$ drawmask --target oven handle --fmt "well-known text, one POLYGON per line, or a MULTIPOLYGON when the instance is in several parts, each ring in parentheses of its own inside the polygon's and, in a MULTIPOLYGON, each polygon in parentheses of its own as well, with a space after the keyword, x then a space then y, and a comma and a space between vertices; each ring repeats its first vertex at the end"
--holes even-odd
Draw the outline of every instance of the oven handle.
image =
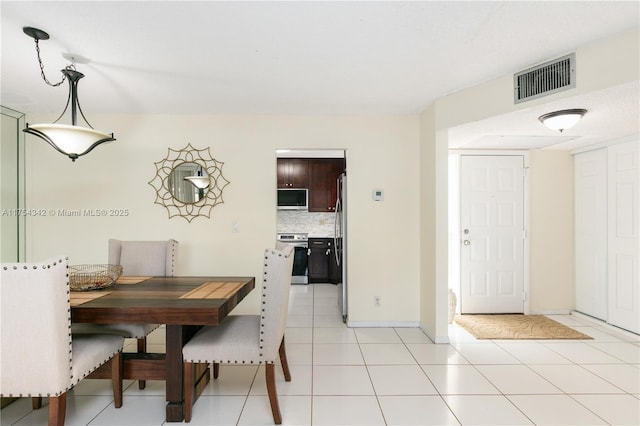
POLYGON ((306 241, 292 242, 288 241, 284 241, 278 240, 282 243, 291 245, 295 247, 299 247, 306 248, 308 247, 308 242, 306 241))

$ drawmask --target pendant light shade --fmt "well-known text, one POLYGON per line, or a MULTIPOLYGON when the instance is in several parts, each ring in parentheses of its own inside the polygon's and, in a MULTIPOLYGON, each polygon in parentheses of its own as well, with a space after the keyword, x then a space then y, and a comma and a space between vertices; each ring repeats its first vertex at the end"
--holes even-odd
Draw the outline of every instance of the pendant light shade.
POLYGON ((43 124, 27 125, 24 132, 37 136, 49 143, 56 150, 72 159, 73 162, 79 157, 86 154, 101 143, 107 142, 115 140, 113 134, 109 134, 89 128, 79 126, 59 124, 43 124))
POLYGON ((562 132, 567 129, 572 127, 578 123, 586 113, 587 109, 568 109, 566 110, 557 111, 545 114, 539 117, 539 121, 541 122, 550 129, 562 132))
POLYGON ((43 66, 40 59, 38 43, 39 39, 49 39, 48 34, 41 30, 29 27, 22 29, 26 34, 35 39, 38 58, 42 72, 42 76, 46 83, 52 86, 56 86, 66 79, 69 85, 69 94, 67 103, 61 115, 52 124, 26 124, 25 132, 41 138, 59 152, 67 156, 73 161, 89 152, 102 143, 116 140, 113 133, 107 133, 93 129, 82 112, 78 99, 78 81, 85 76, 80 72, 76 71, 73 65, 67 67, 61 71, 64 77, 62 81, 56 84, 51 84, 44 75, 43 66), (59 120, 65 115, 70 106, 71 125, 58 124, 59 120), (88 127, 76 125, 78 112, 88 127))
POLYGON ((183 180, 187 180, 197 188, 200 189, 205 189, 209 186, 210 182, 210 180, 209 176, 188 176, 183 178, 185 179, 183 180))

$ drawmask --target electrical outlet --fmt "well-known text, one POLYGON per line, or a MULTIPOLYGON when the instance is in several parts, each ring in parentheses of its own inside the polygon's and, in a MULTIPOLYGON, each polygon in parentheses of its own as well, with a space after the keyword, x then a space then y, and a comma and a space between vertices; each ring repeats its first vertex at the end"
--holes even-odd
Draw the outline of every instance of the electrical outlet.
POLYGON ((381 304, 381 300, 380 296, 374 296, 374 306, 379 307, 381 304))

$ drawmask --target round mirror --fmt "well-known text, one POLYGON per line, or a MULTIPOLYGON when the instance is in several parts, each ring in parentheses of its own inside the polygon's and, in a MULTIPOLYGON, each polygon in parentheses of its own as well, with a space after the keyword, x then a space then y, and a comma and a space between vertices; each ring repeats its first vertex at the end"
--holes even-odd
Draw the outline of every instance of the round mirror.
POLYGON ((224 202, 222 198, 222 191, 230 183, 222 174, 223 162, 218 161, 211 156, 210 148, 196 149, 190 144, 178 151, 168 147, 167 157, 155 163, 156 174, 152 180, 148 182, 156 191, 156 203, 166 208, 170 218, 177 216, 183 217, 189 222, 200 215, 209 218, 213 207, 224 202))
POLYGON ((203 166, 193 162, 183 162, 174 167, 168 177, 168 185, 171 195, 180 202, 190 204, 195 203, 204 198, 209 188, 210 178, 203 166))

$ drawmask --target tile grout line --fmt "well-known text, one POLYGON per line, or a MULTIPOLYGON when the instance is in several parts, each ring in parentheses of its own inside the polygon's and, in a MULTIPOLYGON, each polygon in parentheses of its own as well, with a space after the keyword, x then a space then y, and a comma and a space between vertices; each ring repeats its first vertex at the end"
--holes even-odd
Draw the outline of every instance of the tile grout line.
MULTIPOLYGON (((415 356, 407 346, 407 343, 399 336, 404 346, 408 350, 412 357, 416 362, 416 364, 420 369, 434 389, 440 399, 447 408, 453 417, 457 421, 459 425, 462 425, 462 422, 455 413, 452 408, 442 394, 426 371, 422 368, 422 364, 419 363, 415 356)), ((450 347, 460 354, 460 356, 468 362, 469 362, 454 346, 449 343, 445 343, 446 346, 450 347)), ((432 345, 436 344, 429 338, 432 345)), ((440 363, 435 365, 441 365, 440 363)))
MULTIPOLYGON (((520 362, 524 366, 554 387, 559 390, 560 394, 565 396, 577 403, 606 424, 610 424, 606 420, 574 397, 574 394, 569 393, 560 388, 534 369, 530 363, 525 363, 506 349, 497 344, 496 345, 520 362)), ((626 391, 603 377, 592 372, 586 368, 580 363, 576 362, 550 347, 539 341, 542 346, 556 354, 570 363, 566 365, 574 365, 617 388, 621 390, 626 395, 630 395, 626 391)), ((492 364, 472 364, 477 371, 493 386, 499 391, 502 396, 506 399, 519 411, 528 419, 534 423, 532 419, 523 412, 509 397, 510 394, 506 394, 499 389, 493 382, 476 367, 476 365, 494 365, 492 364)), ((593 364, 596 365, 625 365, 623 364, 593 364)), ((600 351, 617 359, 620 359, 604 351, 600 351)), ((540 364, 543 365, 553 365, 560 366, 566 364, 540 364)), ((540 395, 538 394, 516 394, 519 395, 540 395)), ((576 342, 559 342, 562 343, 571 344, 576 342)), ((584 343, 588 346, 593 347, 586 342, 581 342, 578 343, 584 343)), ((609 395, 607 394, 595 394, 598 395, 609 395)), ((620 395, 618 394, 610 394, 613 395, 620 395)))

